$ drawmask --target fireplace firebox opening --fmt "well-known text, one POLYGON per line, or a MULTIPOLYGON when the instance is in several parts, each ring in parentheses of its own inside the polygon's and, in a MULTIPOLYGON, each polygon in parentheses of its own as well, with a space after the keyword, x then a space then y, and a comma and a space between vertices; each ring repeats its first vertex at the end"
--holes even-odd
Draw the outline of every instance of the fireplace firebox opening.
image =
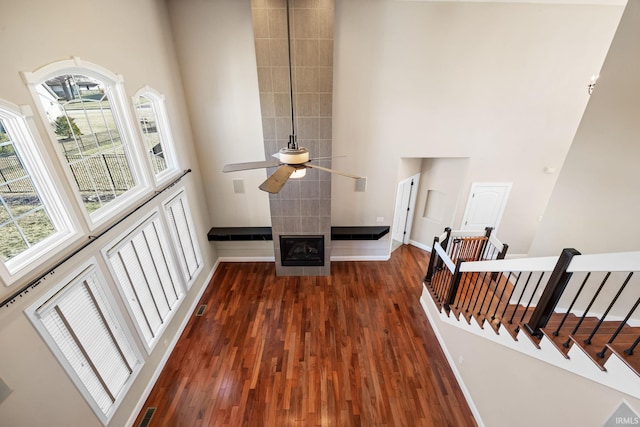
POLYGON ((324 236, 280 236, 281 266, 324 266, 324 236))

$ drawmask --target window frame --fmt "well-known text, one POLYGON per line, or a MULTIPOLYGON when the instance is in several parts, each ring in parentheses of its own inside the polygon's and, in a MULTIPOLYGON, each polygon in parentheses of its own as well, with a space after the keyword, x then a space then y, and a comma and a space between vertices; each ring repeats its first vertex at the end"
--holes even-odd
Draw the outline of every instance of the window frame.
MULTIPOLYGON (((77 389, 103 425, 107 425, 125 398, 129 390, 143 367, 145 362, 137 344, 108 285, 105 277, 98 265, 96 258, 92 257, 54 286, 44 295, 26 309, 25 313, 46 344, 77 389), (106 412, 101 409, 98 402, 93 397, 87 386, 78 374, 54 337, 52 337, 39 312, 42 307, 55 304, 70 294, 76 286, 82 286, 85 279, 94 275, 104 298, 103 302, 108 305, 113 316, 111 320, 117 322, 115 325, 109 323, 109 331, 115 326, 121 328, 121 337, 125 339, 135 359, 131 372, 119 391, 115 399, 106 412)), ((45 308, 41 311, 45 311, 49 308, 45 308)))
POLYGON ((69 209, 69 201, 55 184, 54 178, 50 172, 52 168, 45 157, 40 154, 46 152, 44 145, 33 125, 33 113, 29 105, 20 107, 0 99, 0 117, 12 139, 15 149, 36 190, 39 197, 57 231, 19 254, 4 262, 0 262, 0 277, 7 287, 12 286, 16 281, 32 271, 45 260, 49 260, 72 245, 80 240, 83 234, 77 225, 77 219, 69 209))
POLYGON ((150 213, 123 232, 117 237, 103 247, 101 251, 110 274, 122 299, 138 335, 149 356, 160 340, 176 312, 183 303, 187 293, 183 279, 175 258, 173 244, 165 225, 161 220, 159 209, 155 208, 150 213), (140 320, 129 300, 129 296, 120 281, 115 267, 111 261, 112 254, 117 252, 131 241, 133 237, 141 233, 146 227, 155 222, 161 232, 160 239, 160 244, 167 262, 167 268, 174 282, 177 298, 173 306, 169 308, 168 316, 160 320, 162 324, 157 330, 151 330, 151 325, 147 326, 151 333, 155 335, 149 341, 145 336, 140 320))
POLYGON ((166 169, 156 174, 150 160, 145 156, 150 171, 154 178, 156 185, 160 185, 166 182, 179 173, 180 169, 179 160, 176 154, 175 145, 171 128, 164 95, 149 86, 145 85, 136 92, 132 97, 133 109, 137 124, 137 130, 146 154, 146 147, 145 138, 142 131, 137 113, 137 106, 138 100, 142 95, 149 100, 154 114, 156 118, 156 126, 158 130, 159 139, 165 154, 166 169))
POLYGON ((42 120, 51 144, 55 150, 65 175, 68 184, 73 191, 75 199, 80 206, 87 225, 92 232, 106 224, 131 207, 141 198, 151 193, 150 177, 151 173, 143 160, 138 134, 134 130, 132 115, 128 105, 122 75, 116 74, 101 66, 75 58, 59 61, 46 65, 32 72, 20 72, 31 93, 34 102, 42 120), (60 74, 78 74, 97 79, 109 87, 111 96, 109 100, 115 124, 123 141, 123 149, 126 153, 130 169, 135 185, 113 201, 93 212, 89 213, 85 207, 71 170, 60 147, 56 143, 57 139, 49 123, 45 109, 41 102, 36 88, 49 79, 60 74))

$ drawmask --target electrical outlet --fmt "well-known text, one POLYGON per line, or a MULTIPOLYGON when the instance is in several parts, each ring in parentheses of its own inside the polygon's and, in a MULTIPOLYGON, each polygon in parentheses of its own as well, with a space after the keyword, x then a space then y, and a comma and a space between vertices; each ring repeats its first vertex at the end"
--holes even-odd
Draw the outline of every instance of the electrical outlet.
POLYGON ((459 364, 462 365, 464 361, 464 358, 461 354, 458 359, 459 364))
POLYGON ((379 223, 384 223, 384 217, 376 217, 376 222, 379 223))

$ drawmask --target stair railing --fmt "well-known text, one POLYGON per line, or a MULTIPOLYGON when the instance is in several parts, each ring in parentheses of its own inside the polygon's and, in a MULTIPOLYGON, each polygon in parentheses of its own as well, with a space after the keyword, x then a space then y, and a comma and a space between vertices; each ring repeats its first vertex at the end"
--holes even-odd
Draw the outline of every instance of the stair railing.
POLYGON ((604 360, 608 355, 607 350, 632 355, 640 340, 640 333, 637 332, 640 325, 640 315, 638 308, 640 304, 640 280, 637 273, 640 269, 640 252, 579 255, 574 249, 564 249, 561 258, 574 251, 569 257, 565 270, 566 284, 562 279, 548 284, 530 320, 525 326, 532 335, 540 337, 552 313, 556 312, 564 313, 561 321, 551 334, 556 337, 562 335, 567 337, 563 345, 568 348, 573 340, 582 346, 588 348, 593 345, 599 346, 586 352, 604 360), (572 328, 565 328, 565 322, 570 314, 577 314, 580 318, 572 328), (561 297, 571 300, 567 308, 561 308, 561 297), (587 326, 585 320, 590 317, 597 320, 594 325, 587 326), (630 336, 636 338, 632 343, 629 339, 630 336), (620 336, 625 336, 624 340, 617 340, 620 336))
MULTIPOLYGON (((560 256, 516 259, 502 259, 469 261, 455 255, 463 252, 451 242, 446 249, 439 244, 440 238, 435 238, 430 265, 434 265, 433 271, 427 270, 427 281, 437 301, 449 314, 452 310, 456 316, 463 314, 469 319, 473 316, 482 323, 487 320, 496 328, 501 324, 512 324, 517 332, 522 324, 526 332, 541 339, 543 332, 567 338, 563 345, 568 348, 571 343, 579 341, 581 346, 593 346, 587 351, 604 360, 611 350, 629 355, 633 354, 639 344, 640 304, 640 252, 582 255, 575 249, 564 249, 560 256), (544 330, 553 314, 563 315, 560 323, 552 332, 544 330), (577 315, 579 319, 568 326, 565 322, 570 315, 577 315), (442 261, 443 268, 437 268, 438 259, 442 261)), ((445 237, 455 242, 456 232, 448 232, 445 237)))
POLYGON ((459 276, 459 267, 463 262, 499 259, 504 259, 508 249, 508 245, 503 243, 492 233, 493 229, 489 226, 483 231, 475 231, 461 230, 453 231, 447 227, 442 235, 434 238, 429 264, 423 281, 430 283, 436 299, 440 304, 446 305, 452 294, 456 294, 459 284, 453 279, 459 276))
POLYGON ((452 286, 453 290, 444 308, 452 310, 457 314, 462 314, 469 319, 473 316, 482 323, 488 319, 496 329, 502 322, 515 326, 516 332, 519 324, 528 319, 532 309, 537 303, 537 296, 539 292, 545 285, 557 262, 558 257, 542 257, 538 258, 501 259, 471 262, 463 262, 460 266, 458 276, 453 278, 453 282, 459 286, 452 286))

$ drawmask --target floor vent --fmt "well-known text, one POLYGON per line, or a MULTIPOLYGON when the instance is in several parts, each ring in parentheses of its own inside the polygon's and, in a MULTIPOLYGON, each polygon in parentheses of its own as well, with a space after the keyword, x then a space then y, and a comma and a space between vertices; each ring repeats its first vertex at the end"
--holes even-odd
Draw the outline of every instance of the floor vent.
POLYGON ((149 407, 145 412, 145 413, 139 425, 139 427, 148 427, 149 424, 157 408, 155 407, 149 407))
POLYGON ((201 317, 203 314, 207 306, 208 305, 204 304, 199 307, 197 313, 196 311, 196 316, 201 317))

